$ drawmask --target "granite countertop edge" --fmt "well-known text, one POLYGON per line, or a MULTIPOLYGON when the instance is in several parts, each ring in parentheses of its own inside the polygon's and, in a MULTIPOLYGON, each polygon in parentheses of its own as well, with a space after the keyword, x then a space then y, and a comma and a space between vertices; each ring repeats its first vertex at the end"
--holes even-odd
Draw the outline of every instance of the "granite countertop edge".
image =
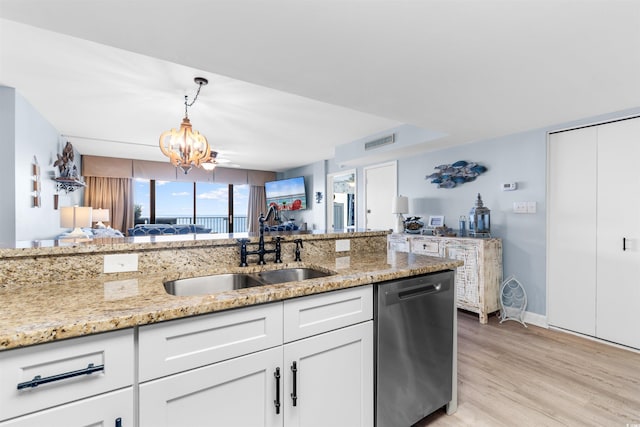
MULTIPOLYGON (((462 261, 392 251, 388 253, 365 255, 353 260, 337 258, 317 260, 312 263, 297 262, 259 267, 265 269, 300 267, 308 267, 335 272, 333 276, 222 292, 199 296, 175 296, 166 294, 163 282, 182 278, 178 274, 150 275, 135 276, 128 279, 111 281, 103 279, 87 280, 68 283, 38 283, 17 287, 0 285, 0 297, 4 306, 0 312, 0 351, 165 321, 272 302, 424 274, 454 269, 462 265, 462 261)), ((244 270, 237 268, 221 268, 219 273, 243 271, 255 271, 258 267, 254 266, 244 270)))

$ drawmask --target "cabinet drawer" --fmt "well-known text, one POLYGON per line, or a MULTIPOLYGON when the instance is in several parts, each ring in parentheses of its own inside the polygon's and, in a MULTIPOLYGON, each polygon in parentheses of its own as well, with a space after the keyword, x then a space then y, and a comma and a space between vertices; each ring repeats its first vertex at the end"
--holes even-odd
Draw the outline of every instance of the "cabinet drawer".
POLYGON ((282 344, 282 302, 264 305, 244 308, 139 327, 139 378, 141 382, 206 365, 282 344))
POLYGON ((0 420, 3 420, 131 385, 133 381, 134 355, 133 329, 123 330, 0 352, 0 420), (91 365, 104 368, 90 374, 81 374, 32 386, 27 384, 39 376, 42 380, 84 370, 91 365))
POLYGON ((373 315, 373 290, 372 285, 352 288, 290 300, 284 301, 284 342, 289 342, 315 335, 372 319, 373 315))
POLYGON ((133 394, 132 387, 89 398, 17 418, 0 423, 0 427, 29 427, 40 426, 53 427, 116 426, 116 419, 120 419, 122 427, 129 427, 134 425, 133 394))
POLYGON ((411 252, 424 255, 436 256, 440 256, 440 246, 439 241, 421 238, 416 238, 411 240, 411 252))

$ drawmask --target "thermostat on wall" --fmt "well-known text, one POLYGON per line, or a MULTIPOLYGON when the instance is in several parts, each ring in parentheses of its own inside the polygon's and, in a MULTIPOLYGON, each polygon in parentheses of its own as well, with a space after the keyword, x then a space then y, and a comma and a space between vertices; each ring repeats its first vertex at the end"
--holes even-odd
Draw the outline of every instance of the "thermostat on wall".
POLYGON ((506 183, 502 184, 502 190, 505 191, 511 191, 516 190, 517 186, 518 185, 514 182, 510 183, 506 183))

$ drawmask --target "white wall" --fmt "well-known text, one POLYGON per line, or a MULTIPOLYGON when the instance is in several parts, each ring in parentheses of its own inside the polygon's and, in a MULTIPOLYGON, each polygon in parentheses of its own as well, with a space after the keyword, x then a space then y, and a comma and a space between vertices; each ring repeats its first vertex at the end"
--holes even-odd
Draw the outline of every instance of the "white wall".
MULTIPOLYGON (((503 239, 503 254, 504 276, 515 275, 525 288, 528 295, 527 311, 546 316, 546 152, 548 132, 563 129, 587 125, 630 116, 640 115, 640 108, 626 110, 560 124, 549 125, 545 128, 421 154, 412 157, 398 156, 398 192, 410 198, 410 214, 428 218, 429 215, 444 215, 448 226, 456 229, 459 215, 467 215, 474 204, 477 193, 481 193, 485 206, 491 208, 492 234, 503 239), (452 189, 439 189, 424 178, 434 171, 435 166, 445 163, 452 163, 458 160, 478 162, 488 167, 488 171, 474 181, 452 189), (513 201, 534 201, 537 206, 537 214, 516 214, 512 212, 513 201), (501 192, 501 184, 516 181, 519 189, 511 192, 501 192)), ((362 166, 379 163, 378 159, 360 159, 357 170, 358 180, 357 206, 362 207, 363 187, 362 166)), ((341 171, 339 160, 332 159, 327 162, 327 173, 341 171)), ((362 209, 358 208, 359 221, 362 221, 362 209)))
POLYGON ((427 219, 429 215, 445 215, 445 224, 457 230, 459 215, 468 216, 470 209, 474 206, 477 194, 481 194, 485 206, 491 209, 491 235, 503 239, 503 258, 505 278, 513 274, 526 288, 528 295, 528 310, 541 314, 545 312, 545 243, 546 135, 544 131, 536 131, 465 145, 426 154, 420 157, 401 159, 398 164, 400 192, 410 198, 410 215, 417 215, 427 219), (489 170, 472 182, 460 185, 452 189, 440 189, 424 177, 435 171, 434 166, 453 163, 459 160, 473 161, 486 166, 489 170), (537 214, 516 214, 511 211, 514 201, 534 201, 537 206, 537 214), (507 182, 517 182, 518 187, 516 191, 505 192, 501 190, 501 184, 507 182))
POLYGON ((0 86, 0 145, 4 158, 7 159, 6 164, 0 167, 0 181, 2 184, 2 199, 0 203, 0 244, 12 244, 15 240, 15 224, 16 214, 14 205, 16 191, 15 186, 15 166, 16 162, 15 151, 15 89, 0 86))
MULTIPOLYGON (((15 241, 53 239, 63 231, 59 226, 59 210, 54 210, 53 200, 56 190, 53 165, 57 153, 62 151, 63 142, 59 136, 59 132, 26 100, 12 88, 0 87, 0 104, 2 108, 2 116, 0 124, 3 139, 2 148, 14 152, 12 164, 0 169, 0 175, 4 184, 2 207, 0 211, 0 242, 12 245, 15 241), (32 164, 34 156, 38 159, 41 173, 41 208, 32 207, 32 164)), ((59 198, 59 206, 69 206, 75 204, 82 205, 82 193, 67 193, 61 192, 59 198)))
POLYGON ((320 161, 312 164, 288 170, 282 173, 277 173, 277 179, 282 179, 303 176, 305 177, 305 182, 307 201, 307 210, 295 212, 287 212, 285 216, 294 218, 296 223, 300 226, 301 224, 306 223, 309 230, 326 230, 326 224, 325 202, 326 196, 326 176, 327 174, 325 161, 320 161), (316 203, 316 199, 315 194, 320 191, 324 197, 321 203, 316 203))

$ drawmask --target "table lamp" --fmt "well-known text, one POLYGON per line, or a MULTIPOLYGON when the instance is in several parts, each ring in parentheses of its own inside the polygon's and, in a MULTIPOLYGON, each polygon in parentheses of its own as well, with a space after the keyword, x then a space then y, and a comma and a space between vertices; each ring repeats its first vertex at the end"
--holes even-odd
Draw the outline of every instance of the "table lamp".
POLYGON ((91 227, 92 211, 92 207, 86 207, 73 206, 69 207, 62 207, 60 215, 60 226, 73 229, 71 233, 68 234, 64 237, 73 237, 75 238, 90 237, 80 229, 82 227, 91 227))
POLYGON ((98 228, 106 228, 105 224, 102 221, 109 222, 110 219, 109 214, 109 209, 94 208, 92 211, 92 221, 96 223, 95 227, 98 228))
POLYGON ((392 201, 392 213, 397 215, 396 224, 394 230, 395 233, 402 233, 404 230, 404 219, 403 214, 409 213, 408 204, 408 197, 404 196, 395 196, 392 201))

